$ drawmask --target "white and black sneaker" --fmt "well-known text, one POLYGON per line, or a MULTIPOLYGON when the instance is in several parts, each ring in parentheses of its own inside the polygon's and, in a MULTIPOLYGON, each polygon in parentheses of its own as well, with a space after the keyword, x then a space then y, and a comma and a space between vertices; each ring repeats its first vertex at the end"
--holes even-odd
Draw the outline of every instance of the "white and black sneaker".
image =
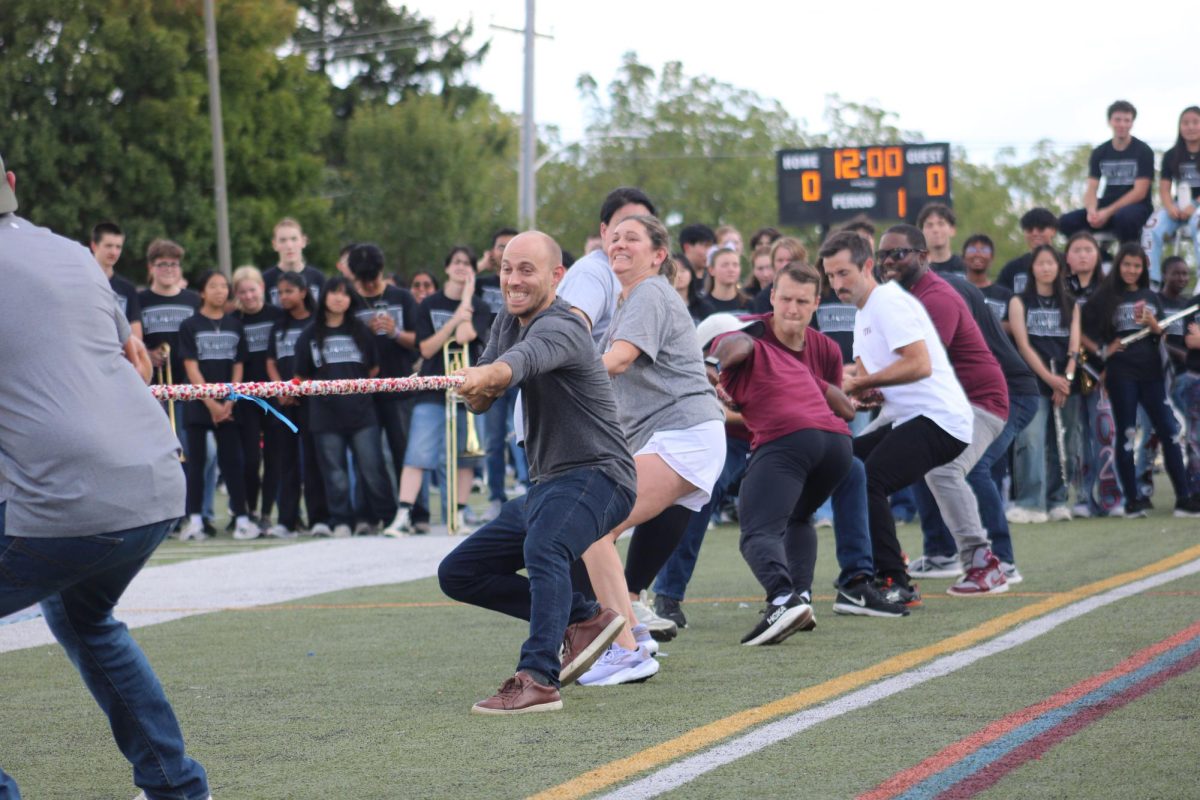
POLYGON ((741 640, 741 645, 752 646, 778 644, 796 632, 805 628, 813 621, 813 608, 794 593, 786 602, 780 605, 769 603, 763 611, 762 618, 752 631, 741 640))
POLYGON ((872 581, 864 576, 844 587, 838 587, 833 609, 836 614, 879 617, 902 617, 911 614, 904 604, 889 601, 874 585, 872 581))

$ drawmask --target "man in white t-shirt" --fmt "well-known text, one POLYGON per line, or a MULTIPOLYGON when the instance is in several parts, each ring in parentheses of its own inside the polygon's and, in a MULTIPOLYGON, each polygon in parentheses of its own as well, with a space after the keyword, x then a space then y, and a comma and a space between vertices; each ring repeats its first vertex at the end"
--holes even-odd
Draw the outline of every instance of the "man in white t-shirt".
POLYGON ((958 381, 930 317, 920 302, 894 283, 879 285, 874 279, 874 261, 870 247, 857 234, 842 232, 829 237, 820 252, 830 284, 840 300, 857 306, 853 350, 858 374, 844 378, 843 389, 856 400, 882 403, 879 418, 854 441, 854 452, 866 466, 868 511, 876 571, 886 598, 914 607, 922 602, 919 593, 908 577, 887 495, 924 477, 929 471, 953 460, 971 443, 974 414, 958 381))

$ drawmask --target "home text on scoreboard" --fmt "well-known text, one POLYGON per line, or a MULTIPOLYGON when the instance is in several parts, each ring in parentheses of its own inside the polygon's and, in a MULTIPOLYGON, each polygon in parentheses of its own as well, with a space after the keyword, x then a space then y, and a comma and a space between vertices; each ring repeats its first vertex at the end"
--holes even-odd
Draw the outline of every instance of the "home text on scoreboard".
POLYGON ((896 219, 912 221, 927 202, 951 203, 951 170, 949 143, 921 143, 777 151, 779 222, 785 225, 834 225, 862 215, 879 220, 896 219))

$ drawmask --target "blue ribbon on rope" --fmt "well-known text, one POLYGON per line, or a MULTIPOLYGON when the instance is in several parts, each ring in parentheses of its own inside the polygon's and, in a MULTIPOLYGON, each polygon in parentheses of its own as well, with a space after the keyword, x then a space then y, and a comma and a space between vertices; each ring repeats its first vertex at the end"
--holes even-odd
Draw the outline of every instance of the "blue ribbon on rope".
POLYGON ((229 392, 227 399, 231 401, 246 400, 252 401, 263 409, 264 411, 274 415, 294 433, 298 433, 298 428, 290 419, 271 406, 265 399, 244 394, 236 391, 233 384, 227 384, 229 392))

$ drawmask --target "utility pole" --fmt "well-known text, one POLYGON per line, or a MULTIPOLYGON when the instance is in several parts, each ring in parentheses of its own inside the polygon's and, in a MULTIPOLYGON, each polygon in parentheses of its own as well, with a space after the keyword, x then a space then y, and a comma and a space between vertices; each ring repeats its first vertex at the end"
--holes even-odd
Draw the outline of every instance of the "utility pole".
POLYGON ((526 0, 526 17, 524 27, 524 86, 519 181, 519 212, 520 228, 533 229, 536 224, 536 129, 534 113, 535 4, 535 0, 526 0))
POLYGON ((204 0, 205 27, 210 116, 212 132, 212 152, 214 176, 214 193, 217 229, 218 267, 227 278, 231 275, 232 260, 229 228, 222 116, 219 77, 219 67, 214 0, 204 0))

